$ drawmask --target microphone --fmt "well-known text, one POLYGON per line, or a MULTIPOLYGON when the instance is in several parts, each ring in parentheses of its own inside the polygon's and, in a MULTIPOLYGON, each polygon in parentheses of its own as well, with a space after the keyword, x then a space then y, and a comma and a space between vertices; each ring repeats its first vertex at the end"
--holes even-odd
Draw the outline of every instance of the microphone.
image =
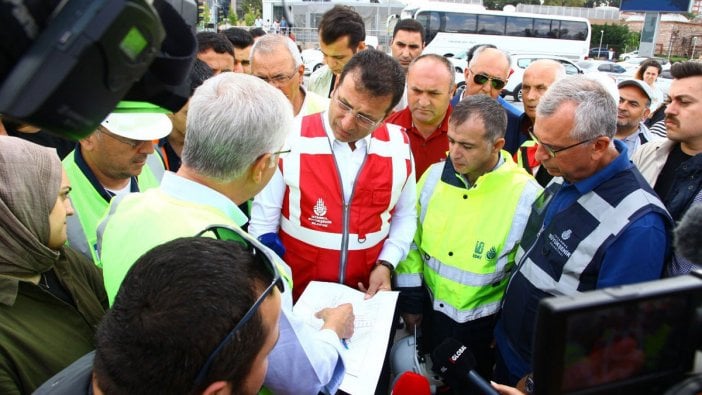
POLYGON ((470 383, 483 394, 490 395, 499 395, 497 391, 473 369, 477 365, 474 355, 462 344, 458 341, 452 338, 446 338, 432 353, 433 366, 432 370, 443 377, 470 383))
POLYGON ((410 371, 406 371, 398 377, 392 389, 391 395, 431 395, 430 383, 426 377, 420 374, 410 371))
POLYGON ((681 220, 678 226, 675 230, 675 250, 685 258, 694 263, 700 265, 702 264, 702 238, 702 204, 698 203, 689 208, 681 220))

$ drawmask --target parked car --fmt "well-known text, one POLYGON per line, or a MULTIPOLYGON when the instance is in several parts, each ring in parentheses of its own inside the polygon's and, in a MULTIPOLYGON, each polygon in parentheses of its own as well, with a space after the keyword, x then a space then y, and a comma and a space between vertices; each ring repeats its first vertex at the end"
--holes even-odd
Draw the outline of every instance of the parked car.
POLYGON ((621 61, 625 61, 629 59, 629 58, 638 57, 638 50, 635 50, 635 51, 623 53, 619 55, 619 60, 621 61))
POLYGON ((318 49, 306 49, 301 52, 301 56, 305 67, 304 75, 309 75, 320 67, 324 65, 322 52, 318 49))
POLYGON ((628 71, 620 64, 607 61, 593 60, 586 60, 578 62, 578 66, 582 69, 584 73, 591 73, 598 72, 606 74, 613 78, 615 81, 621 77, 627 75, 628 71))
POLYGON ((604 47, 601 47, 597 48, 592 48, 590 49, 588 57, 592 59, 597 59, 601 58, 604 59, 608 59, 609 57, 609 48, 604 47))
POLYGON ((583 73, 577 65, 567 58, 557 56, 534 54, 516 54, 511 56, 512 60, 512 68, 513 72, 501 93, 503 97, 507 95, 512 95, 515 102, 520 102, 522 99, 522 80, 525 69, 534 61, 541 59, 551 59, 562 63, 568 75, 581 74, 583 73))

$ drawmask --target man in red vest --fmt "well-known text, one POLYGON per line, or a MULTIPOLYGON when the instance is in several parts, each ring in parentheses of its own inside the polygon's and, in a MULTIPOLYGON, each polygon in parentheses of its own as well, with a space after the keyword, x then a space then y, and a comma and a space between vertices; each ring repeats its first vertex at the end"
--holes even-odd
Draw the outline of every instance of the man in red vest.
POLYGON ((269 184, 254 200, 249 231, 275 249, 292 268, 296 299, 309 282, 315 280, 341 283, 361 289, 371 298, 378 290, 391 290, 391 274, 398 262, 406 256, 416 228, 416 183, 408 136, 400 127, 383 122, 402 96, 405 82, 404 73, 398 62, 380 51, 368 50, 357 53, 344 68, 338 85, 332 93, 328 111, 303 118, 299 134, 289 137, 290 153, 280 159, 276 173, 269 184))

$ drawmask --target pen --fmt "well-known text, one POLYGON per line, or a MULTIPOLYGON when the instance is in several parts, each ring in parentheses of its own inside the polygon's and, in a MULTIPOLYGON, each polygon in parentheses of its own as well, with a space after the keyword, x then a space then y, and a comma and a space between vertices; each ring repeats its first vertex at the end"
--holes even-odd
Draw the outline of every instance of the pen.
POLYGON ((346 341, 346 339, 341 339, 341 342, 344 347, 344 348, 348 350, 349 349, 348 345, 346 341))

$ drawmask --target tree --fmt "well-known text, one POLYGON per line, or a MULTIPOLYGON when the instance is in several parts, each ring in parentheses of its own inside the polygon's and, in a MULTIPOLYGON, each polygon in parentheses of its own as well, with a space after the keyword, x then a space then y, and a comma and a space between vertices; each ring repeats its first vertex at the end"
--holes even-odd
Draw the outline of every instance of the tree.
POLYGON ((620 53, 634 48, 638 48, 639 38, 639 33, 629 31, 628 25, 610 24, 599 25, 593 24, 591 37, 590 48, 599 47, 601 32, 604 31, 602 38, 602 47, 614 48, 617 53, 620 53))

